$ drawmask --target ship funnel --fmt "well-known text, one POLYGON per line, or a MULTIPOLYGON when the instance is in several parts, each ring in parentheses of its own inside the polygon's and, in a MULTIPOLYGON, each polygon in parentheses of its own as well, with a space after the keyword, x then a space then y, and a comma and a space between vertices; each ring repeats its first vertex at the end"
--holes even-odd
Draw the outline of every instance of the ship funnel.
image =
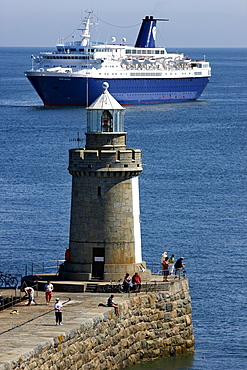
POLYGON ((156 21, 168 21, 168 19, 154 19, 153 16, 147 16, 142 20, 142 24, 136 41, 135 47, 150 48, 155 48, 156 30, 156 21))

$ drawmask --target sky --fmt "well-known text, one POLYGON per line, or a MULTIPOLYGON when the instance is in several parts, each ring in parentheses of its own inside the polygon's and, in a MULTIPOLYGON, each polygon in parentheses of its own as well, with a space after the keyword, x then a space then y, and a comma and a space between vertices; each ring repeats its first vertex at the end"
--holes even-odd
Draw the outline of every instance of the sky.
MULTIPOLYGON (((65 38, 77 29, 86 14, 84 10, 93 10, 98 24, 92 27, 92 35, 96 41, 110 42, 112 36, 116 37, 118 43, 124 36, 127 40, 127 44, 134 44, 138 33, 141 21, 146 15, 152 15, 156 18, 168 18, 170 22, 158 22, 157 27, 157 37, 156 46, 164 46, 170 48, 185 47, 247 47, 247 0, 164 0, 160 1, 150 0, 59 0, 0 0, 0 46, 37 47, 54 47, 60 38, 65 38)), ((79 41, 79 32, 77 32, 74 39, 79 41)), ((72 40, 68 38, 66 42, 72 40)))

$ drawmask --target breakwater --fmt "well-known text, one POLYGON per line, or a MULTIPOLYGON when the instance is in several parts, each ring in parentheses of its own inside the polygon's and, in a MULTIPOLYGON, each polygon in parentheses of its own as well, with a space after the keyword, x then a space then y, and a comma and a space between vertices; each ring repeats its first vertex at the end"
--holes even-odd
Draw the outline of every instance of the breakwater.
MULTIPOLYGON (((33 348, 27 352, 22 353, 10 361, 1 364, 0 369, 24 369, 28 370, 35 369, 45 370, 50 369, 70 370, 79 369, 84 370, 95 369, 122 369, 139 362, 148 361, 161 357, 166 357, 180 355, 194 350, 194 342, 191 309, 191 301, 187 278, 182 278, 166 283, 159 283, 164 286, 161 291, 140 294, 126 299, 126 295, 116 297, 120 307, 120 318, 115 315, 113 309, 106 307, 99 307, 97 312, 86 319, 76 314, 76 325, 71 326, 66 319, 64 327, 59 327, 60 331, 53 335, 49 332, 40 340, 38 345, 33 344, 33 348), (51 336, 48 341, 47 336, 51 336)), ((71 300, 71 308, 73 312, 73 304, 78 308, 78 302, 71 300)), ((97 301, 102 298, 105 300, 106 295, 97 294, 97 301)), ((92 297, 96 298, 96 294, 91 294, 92 297)), ((89 295, 85 299, 90 300, 89 295)), ((33 343, 37 342, 38 337, 33 343)))

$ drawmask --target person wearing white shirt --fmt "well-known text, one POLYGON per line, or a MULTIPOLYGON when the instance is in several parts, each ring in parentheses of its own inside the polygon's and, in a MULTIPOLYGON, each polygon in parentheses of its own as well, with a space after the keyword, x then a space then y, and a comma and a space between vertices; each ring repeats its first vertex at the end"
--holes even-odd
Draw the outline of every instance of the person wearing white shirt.
POLYGON ((62 325, 62 307, 63 307, 61 302, 60 302, 59 298, 56 298, 56 302, 54 304, 55 315, 56 321, 56 325, 62 325))
POLYGON ((28 300, 25 305, 28 305, 35 304, 34 295, 34 289, 31 287, 27 287, 23 289, 25 290, 24 291, 28 297, 28 300))
POLYGON ((46 300, 46 304, 49 305, 52 295, 52 293, 54 289, 53 284, 51 284, 51 283, 48 279, 47 283, 44 288, 45 292, 46 300))

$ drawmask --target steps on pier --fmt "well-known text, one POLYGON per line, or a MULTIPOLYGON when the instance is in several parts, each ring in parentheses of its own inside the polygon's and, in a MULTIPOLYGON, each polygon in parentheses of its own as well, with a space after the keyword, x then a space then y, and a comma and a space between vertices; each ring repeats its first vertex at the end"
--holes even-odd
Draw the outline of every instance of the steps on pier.
POLYGON ((98 284, 96 283, 87 283, 85 292, 91 292, 89 293, 96 292, 97 290, 97 288, 98 284))

